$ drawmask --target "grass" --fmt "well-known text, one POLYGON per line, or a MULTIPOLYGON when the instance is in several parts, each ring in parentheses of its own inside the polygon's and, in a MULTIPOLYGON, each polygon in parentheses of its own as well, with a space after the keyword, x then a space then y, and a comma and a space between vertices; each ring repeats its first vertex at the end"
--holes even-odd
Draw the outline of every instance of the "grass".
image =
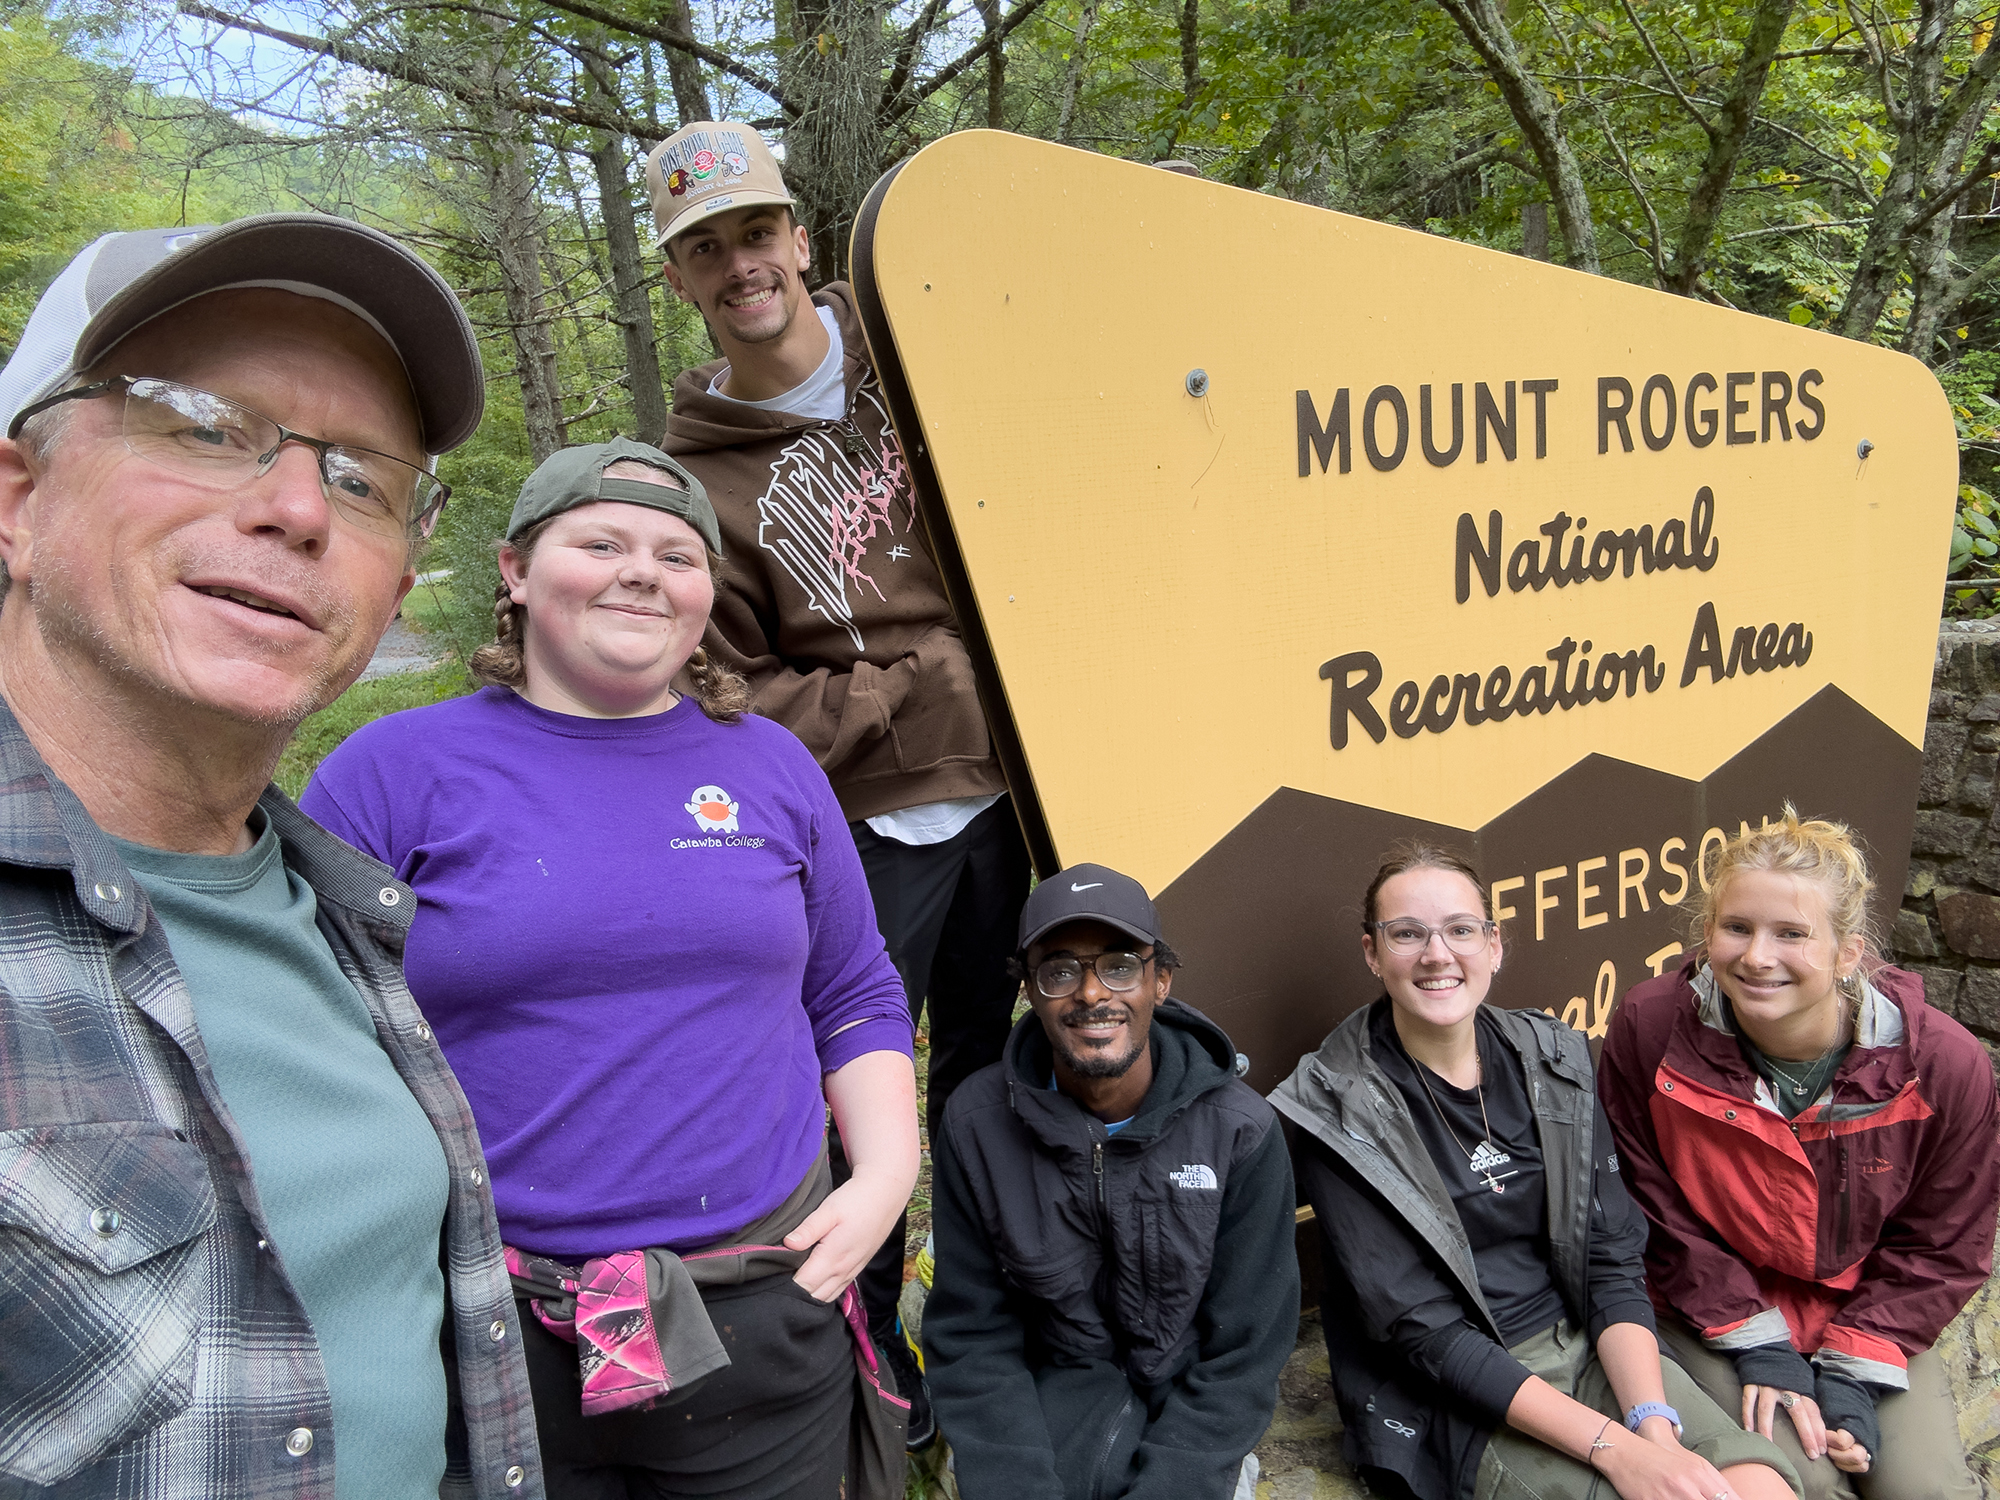
POLYGON ((355 730, 383 715, 456 697, 471 691, 475 684, 455 661, 448 661, 428 671, 397 674, 357 683, 327 708, 305 719, 281 757, 274 778, 283 791, 295 798, 301 794, 317 764, 355 730))
POLYGON ((443 590, 433 584, 418 584, 405 598, 400 608, 400 615, 404 622, 423 634, 436 636, 441 640, 447 637, 447 607, 443 590))

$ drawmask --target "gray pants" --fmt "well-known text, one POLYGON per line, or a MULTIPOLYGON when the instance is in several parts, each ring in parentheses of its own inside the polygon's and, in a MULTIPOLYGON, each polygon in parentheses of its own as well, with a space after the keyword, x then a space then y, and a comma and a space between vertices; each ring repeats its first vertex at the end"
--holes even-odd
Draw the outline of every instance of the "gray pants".
MULTIPOLYGON (((1840 1472, 1829 1459, 1807 1460, 1792 1423, 1780 1410, 1772 1427, 1776 1440, 1803 1479, 1806 1500, 1980 1500, 1981 1488, 1969 1472, 1958 1428, 1957 1413, 1942 1360, 1930 1349, 1909 1359, 1909 1390, 1888 1395, 1876 1407, 1883 1440, 1868 1474, 1856 1476, 1840 1472)), ((1736 1420, 1741 1411, 1741 1386, 1728 1357, 1708 1349, 1689 1326, 1675 1318, 1660 1318, 1660 1335, 1701 1389, 1736 1420)))
MULTIPOLYGON (((1474 1500, 1614 1500, 1615 1492, 1594 1468, 1504 1424, 1491 1437, 1477 1473, 1474 1500)), ((1682 1417, 1681 1446, 1701 1455, 1719 1470, 1742 1463, 1761 1463, 1779 1472, 1797 1493, 1800 1484, 1792 1462, 1760 1435, 1745 1432, 1670 1361, 1662 1360, 1665 1399, 1682 1417)), ((1565 1321, 1512 1347, 1508 1352, 1558 1391, 1612 1418, 1623 1417, 1618 1400, 1587 1338, 1565 1321)))

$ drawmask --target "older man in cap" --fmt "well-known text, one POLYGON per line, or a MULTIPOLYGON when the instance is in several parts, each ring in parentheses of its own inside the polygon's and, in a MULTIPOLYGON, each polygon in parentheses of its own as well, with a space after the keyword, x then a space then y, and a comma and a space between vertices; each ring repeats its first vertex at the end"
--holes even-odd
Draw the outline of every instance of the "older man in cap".
POLYGON ((431 459, 471 435, 484 404, 477 346, 450 287, 397 242, 354 223, 315 215, 263 215, 221 227, 112 233, 83 251, 42 298, 0 380, 0 563, 0 1304, 0 1493, 172 1500, 540 1495, 542 1487, 510 1289, 470 1113, 399 973, 412 892, 304 818, 268 778, 295 725, 353 683, 413 578, 411 556, 447 497, 431 459))
MULTIPOLYGON (((915 1018, 929 1005, 928 1115, 933 1131, 954 1088, 1001 1055, 1017 986, 1006 972, 1017 916, 1029 886, 1029 861, 983 716, 970 663, 915 511, 915 493, 872 365, 851 288, 836 281, 809 295, 810 244, 777 163, 756 130, 742 123, 694 122, 659 144, 646 172, 668 283, 704 317, 724 358, 680 374, 663 447, 701 478, 721 520, 730 566, 712 614, 710 652, 750 680, 755 710, 784 724, 813 750, 839 797, 867 873, 877 919, 915 1018)), ((933 1430, 922 1382, 893 1323, 905 1248, 900 1222, 857 1284, 901 1388, 912 1400, 909 1446, 923 1447, 933 1430)))
POLYGON ((1003 1061, 978 1073, 956 1093, 932 1142, 935 1273, 922 1331, 939 1423, 954 1451, 957 1483, 966 1500, 1249 1500, 1258 1469, 1251 1453, 1273 1414, 1279 1373, 1296 1342, 1299 1285, 1294 1246, 1295 1201, 1287 1147, 1272 1107, 1237 1078, 1238 1056, 1220 1027, 1170 995, 1179 959, 1165 941, 1153 903, 1135 879, 1096 864, 1078 864, 1038 886, 1022 911, 1018 953, 1032 1011, 1013 1028, 1003 1061))

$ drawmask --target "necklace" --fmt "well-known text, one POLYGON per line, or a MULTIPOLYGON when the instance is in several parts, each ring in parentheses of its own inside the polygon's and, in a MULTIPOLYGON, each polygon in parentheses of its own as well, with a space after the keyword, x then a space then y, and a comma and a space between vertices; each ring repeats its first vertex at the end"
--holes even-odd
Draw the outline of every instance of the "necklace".
MULTIPOLYGON (((1814 1099, 1831 1075, 1845 1049, 1853 1039, 1843 1035, 1844 1025, 1837 1025, 1835 1040, 1831 1046, 1796 1073, 1768 1054, 1761 1054, 1769 1072, 1788 1085, 1796 1098, 1814 1099)), ((1858 1036, 1859 1007, 1857 1003, 1856 1032, 1858 1036)))
POLYGON ((1778 1060, 1766 1055, 1764 1060, 1769 1071, 1790 1086, 1793 1096, 1801 1098, 1816 1098, 1825 1080, 1822 1069, 1829 1075, 1844 1044, 1837 1041, 1833 1047, 1805 1066, 1803 1072, 1796 1074, 1780 1064, 1778 1060))
POLYGON ((1476 1151, 1467 1147, 1457 1135, 1443 1111, 1425 1076, 1426 1068, 1421 1062, 1416 1063, 1419 1079, 1431 1101, 1440 1121, 1453 1141, 1466 1156, 1470 1173, 1480 1179, 1496 1194, 1505 1193, 1505 1179, 1519 1174, 1517 1169, 1495 1175, 1494 1168, 1510 1161, 1511 1157, 1494 1145, 1483 1094, 1483 1057, 1476 1053, 1476 1072, 1478 1095, 1485 1135, 1476 1151))

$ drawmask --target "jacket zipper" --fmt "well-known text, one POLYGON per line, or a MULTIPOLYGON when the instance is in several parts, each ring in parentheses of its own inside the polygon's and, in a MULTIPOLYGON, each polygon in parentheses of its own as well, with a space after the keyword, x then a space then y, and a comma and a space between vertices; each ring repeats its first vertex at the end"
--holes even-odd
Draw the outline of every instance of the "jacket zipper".
POLYGON ((1093 1471, 1090 1493, 1093 1500, 1101 1500, 1106 1468, 1114 1446, 1133 1408, 1133 1398, 1128 1393, 1115 1418, 1106 1431, 1093 1471))
POLYGON ((1092 1168, 1097 1206, 1098 1227, 1101 1241, 1105 1236, 1108 1225, 1108 1204, 1103 1162, 1103 1142, 1092 1142, 1092 1168))
POLYGON ((848 416, 833 424, 840 433, 843 447, 850 458, 867 459, 879 476, 883 472, 884 466, 882 454, 871 447, 857 424, 848 416))
POLYGON ((1834 1260, 1838 1261, 1845 1256, 1849 1235, 1850 1195, 1849 1190, 1849 1147, 1843 1142, 1838 1152, 1837 1167, 1839 1180, 1836 1191, 1837 1197, 1837 1224, 1834 1260))

